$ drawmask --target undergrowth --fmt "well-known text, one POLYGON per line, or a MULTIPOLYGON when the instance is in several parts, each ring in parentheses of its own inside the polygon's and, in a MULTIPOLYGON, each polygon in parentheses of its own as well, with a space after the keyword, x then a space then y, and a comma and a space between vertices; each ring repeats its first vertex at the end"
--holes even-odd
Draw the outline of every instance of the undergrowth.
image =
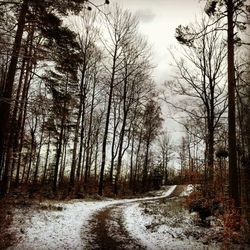
POLYGON ((217 222, 217 226, 219 225, 222 229, 218 238, 222 243, 223 248, 228 249, 232 249, 229 247, 235 244, 240 245, 245 244, 243 228, 245 228, 244 221, 241 215, 240 210, 237 206, 235 206, 233 201, 226 196, 219 193, 213 192, 205 192, 199 188, 196 188, 194 192, 189 196, 185 199, 184 206, 189 209, 190 212, 197 212, 199 216, 201 224, 207 227, 216 226, 211 224, 211 219, 217 222))

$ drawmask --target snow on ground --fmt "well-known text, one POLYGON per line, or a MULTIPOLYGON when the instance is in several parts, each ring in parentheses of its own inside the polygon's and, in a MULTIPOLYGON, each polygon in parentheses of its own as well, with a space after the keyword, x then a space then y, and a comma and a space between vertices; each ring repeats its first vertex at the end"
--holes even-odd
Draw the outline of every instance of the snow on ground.
POLYGON ((61 211, 53 211, 43 210, 33 211, 31 218, 29 213, 28 215, 22 214, 22 211, 16 211, 16 217, 15 219, 16 223, 12 226, 19 228, 23 235, 22 241, 16 246, 8 249, 18 249, 22 250, 27 249, 45 250, 64 249, 84 249, 84 243, 81 239, 81 229, 87 227, 88 220, 94 212, 112 203, 112 201, 104 201, 102 202, 75 202, 67 204, 57 204, 58 207, 62 206, 63 210, 61 211))
POLYGON ((80 237, 87 233, 89 221, 94 214, 99 210, 110 205, 113 205, 123 203, 128 203, 138 201, 144 201, 156 199, 169 196, 177 186, 172 186, 164 191, 163 191, 162 195, 154 198, 150 197, 135 199, 111 200, 90 202, 84 201, 75 201, 59 203, 52 202, 40 204, 40 208, 31 210, 30 208, 17 209, 15 214, 13 226, 10 230, 15 233, 16 233, 17 237, 21 239, 17 245, 8 249, 10 250, 14 249, 19 250, 34 249, 38 250, 71 249, 77 250, 80 249, 85 249, 88 242, 88 236, 80 237), (52 210, 45 209, 41 209, 44 207, 52 207, 52 210))
POLYGON ((194 246, 193 242, 186 240, 186 241, 175 238, 181 236, 182 230, 181 228, 176 228, 174 229, 168 226, 163 224, 159 226, 157 230, 150 230, 154 222, 153 216, 147 216, 143 213, 142 208, 139 207, 139 204, 135 204, 129 207, 125 211, 124 216, 125 214, 125 219, 126 227, 132 236, 141 242, 141 244, 147 248, 152 250, 163 249, 195 249, 199 246, 194 246))
POLYGON ((180 205, 182 201, 174 199, 170 199, 165 203, 160 203, 159 201, 148 203, 136 203, 126 208, 124 212, 124 223, 130 235, 138 241, 146 248, 151 250, 170 249, 178 250, 181 249, 185 250, 190 249, 219 249, 218 245, 212 242, 208 243, 207 236, 210 233, 203 228, 196 226, 195 225, 189 213, 180 205))
POLYGON ((194 186, 192 184, 188 184, 190 185, 187 185, 180 195, 182 197, 189 196, 194 190, 194 186))

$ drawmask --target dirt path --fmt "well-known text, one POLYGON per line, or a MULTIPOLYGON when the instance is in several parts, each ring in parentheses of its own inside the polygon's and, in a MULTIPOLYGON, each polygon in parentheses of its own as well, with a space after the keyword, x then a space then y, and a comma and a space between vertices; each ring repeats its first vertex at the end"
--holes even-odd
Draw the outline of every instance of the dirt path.
POLYGON ((103 209, 96 214, 90 222, 91 227, 90 232, 93 237, 90 241, 89 248, 87 249, 104 249, 108 250, 119 249, 145 249, 137 242, 132 238, 126 230, 123 224, 122 215, 122 210, 129 204, 119 204, 114 206, 108 207, 103 209))
POLYGON ((114 205, 105 208, 97 212, 90 221, 90 228, 89 235, 94 236, 88 240, 89 244, 88 249, 104 249, 108 250, 121 249, 147 249, 134 239, 131 236, 127 231, 124 225, 123 218, 123 212, 125 208, 135 203, 146 202, 151 202, 154 200, 169 199, 173 197, 179 196, 182 191, 184 187, 178 186, 168 197, 162 198, 155 198, 144 200, 139 199, 131 202, 127 202, 114 205))

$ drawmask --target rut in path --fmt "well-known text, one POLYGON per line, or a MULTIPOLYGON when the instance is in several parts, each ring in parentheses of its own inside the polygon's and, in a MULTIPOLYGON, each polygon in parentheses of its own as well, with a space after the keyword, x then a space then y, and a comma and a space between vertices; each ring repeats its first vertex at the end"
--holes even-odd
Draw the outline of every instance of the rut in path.
POLYGON ((123 224, 122 217, 122 211, 127 204, 121 204, 105 208, 98 212, 91 221, 92 227, 90 233, 94 236, 90 243, 90 249, 104 249, 108 250, 121 249, 145 249, 145 247, 141 246, 136 240, 132 238, 126 230, 123 224))
POLYGON ((108 250, 119 249, 147 249, 134 239, 132 237, 127 231, 123 223, 123 209, 129 206, 135 202, 149 202, 155 200, 168 199, 172 197, 179 196, 183 190, 183 186, 177 186, 175 190, 167 197, 162 198, 152 197, 152 199, 144 200, 146 201, 140 200, 136 201, 127 203, 122 203, 115 205, 107 207, 99 211, 95 214, 90 222, 90 227, 91 227, 89 232, 92 237, 89 241, 89 245, 88 249, 104 249, 108 250))

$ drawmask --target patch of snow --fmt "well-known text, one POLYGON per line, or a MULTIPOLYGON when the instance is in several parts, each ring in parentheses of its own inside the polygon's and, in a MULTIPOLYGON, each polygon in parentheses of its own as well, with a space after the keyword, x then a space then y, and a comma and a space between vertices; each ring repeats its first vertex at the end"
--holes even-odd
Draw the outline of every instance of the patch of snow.
POLYGON ((147 249, 152 250, 171 249, 176 250, 184 249, 182 250, 205 249, 219 249, 218 245, 211 243, 208 245, 204 245, 202 238, 206 233, 203 228, 196 227, 193 223, 188 211, 182 211, 180 207, 172 208, 174 200, 169 201, 169 206, 161 205, 158 203, 152 204, 154 203, 135 203, 128 207, 124 211, 124 221, 126 228, 131 236, 147 249))
POLYGON ((160 198, 165 198, 172 194, 174 190, 175 190, 177 186, 175 185, 171 186, 169 187, 171 188, 167 188, 162 194, 162 195, 154 197, 148 197, 136 199, 131 199, 131 201, 143 201, 156 200, 160 198))
POLYGON ((8 248, 11 250, 17 250, 34 249, 38 250, 71 249, 77 250, 86 249, 88 242, 90 242, 91 237, 88 233, 89 224, 92 216, 99 210, 110 205, 129 203, 127 204, 137 201, 152 200, 169 196, 177 186, 172 186, 161 195, 163 196, 154 197, 150 197, 135 199, 114 200, 90 202, 82 201, 75 201, 59 203, 55 203, 56 207, 62 207, 62 211, 41 210, 21 209, 17 209, 13 224, 11 230, 16 233, 18 238, 22 239, 16 246, 8 248))
POLYGON ((148 249, 156 250, 161 249, 194 249, 194 245, 189 242, 184 242, 175 238, 181 233, 181 229, 174 229, 165 225, 161 225, 156 231, 148 229, 153 225, 153 216, 146 216, 143 212, 141 206, 140 208, 138 203, 133 205, 128 207, 127 208, 124 213, 126 227, 131 235, 135 238, 140 241, 142 245, 148 249))
POLYGON ((22 215, 22 211, 17 211, 14 227, 20 228, 24 233, 22 241, 17 246, 9 248, 17 250, 30 249, 42 250, 49 249, 84 249, 86 242, 82 242, 81 235, 88 224, 88 219, 98 210, 112 203, 112 201, 107 201, 103 202, 75 202, 71 204, 59 204, 63 207, 63 211, 55 211, 39 210, 32 213, 32 214, 22 215), (23 222, 23 216, 26 217, 23 222), (21 222, 21 225, 17 222, 21 222))
POLYGON ((185 197, 190 195, 194 190, 194 186, 192 184, 188 184, 190 185, 187 185, 180 195, 180 197, 185 197))

